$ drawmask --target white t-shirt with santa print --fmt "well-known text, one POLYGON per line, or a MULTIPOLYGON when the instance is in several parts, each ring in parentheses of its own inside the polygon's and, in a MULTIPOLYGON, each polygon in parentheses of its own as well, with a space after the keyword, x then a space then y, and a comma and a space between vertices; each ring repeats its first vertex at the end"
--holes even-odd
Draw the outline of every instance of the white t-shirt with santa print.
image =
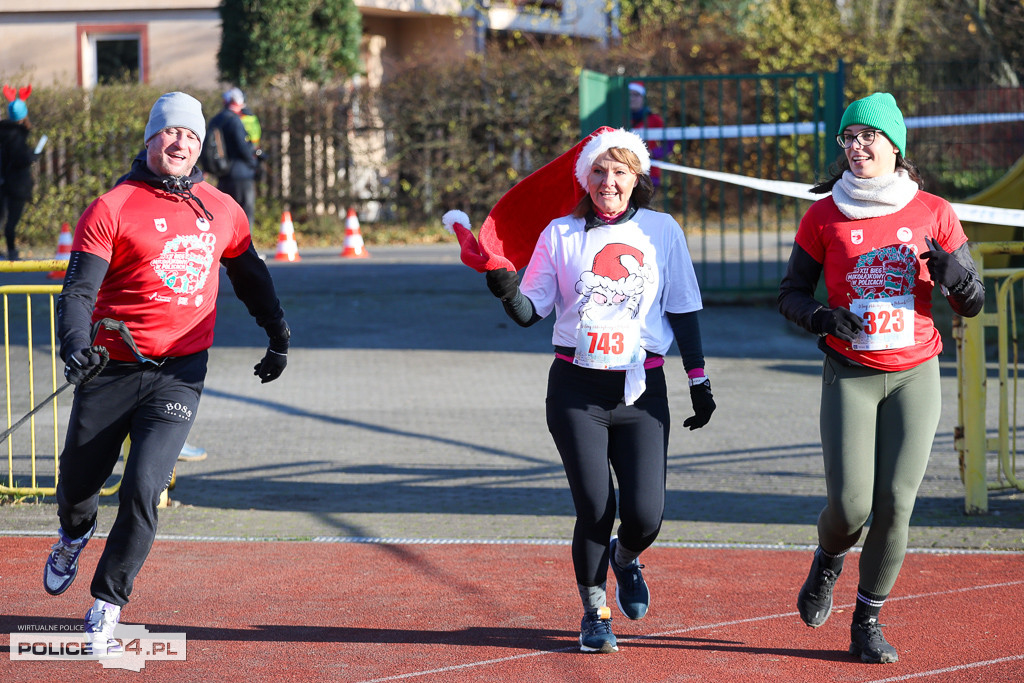
POLYGON ((591 322, 637 321, 640 329, 640 344, 646 351, 664 355, 671 346, 674 336, 664 313, 687 313, 702 309, 701 295, 683 231, 671 215, 641 208, 631 220, 619 224, 594 227, 587 232, 584 219, 567 216, 552 221, 541 234, 522 278, 521 292, 533 302, 537 314, 545 318, 554 310, 556 317, 552 339, 555 346, 576 347, 580 327, 591 322))

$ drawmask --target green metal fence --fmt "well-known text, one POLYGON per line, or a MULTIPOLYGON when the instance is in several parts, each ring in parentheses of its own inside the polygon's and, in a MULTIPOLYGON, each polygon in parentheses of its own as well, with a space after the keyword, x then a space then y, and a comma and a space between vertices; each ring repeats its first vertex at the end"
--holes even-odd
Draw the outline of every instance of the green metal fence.
MULTIPOLYGON (((812 73, 635 77, 584 72, 579 80, 581 136, 603 125, 630 127, 661 148, 660 162, 753 177, 811 184, 822 177, 839 150, 832 141, 842 110, 842 70, 830 73, 812 73), (662 127, 651 127, 647 121, 635 121, 630 117, 628 83, 641 80, 646 89, 646 106, 665 120, 662 127)), ((703 289, 743 299, 774 294, 784 270, 799 218, 809 205, 807 201, 774 195, 737 185, 708 180, 669 170, 661 170, 657 207, 676 216, 683 226, 703 289)))
MULTIPOLYGON (((662 162, 752 177, 811 184, 824 178, 840 153, 833 141, 845 103, 877 90, 894 93, 910 129, 907 158, 917 165, 928 190, 952 201, 968 200, 999 181, 1024 153, 1024 88, 1006 73, 1005 64, 976 61, 867 64, 839 64, 835 72, 728 75, 640 76, 583 72, 579 85, 581 136, 602 125, 631 127, 667 151, 662 162), (661 128, 633 122, 630 117, 628 83, 639 79, 647 89, 647 106, 665 120, 661 128)), ((704 291, 744 298, 775 295, 799 220, 809 203, 805 200, 788 198, 673 171, 662 171, 658 200, 661 209, 672 213, 683 225, 704 291)), ((1004 231, 1003 239, 1020 239, 1018 231, 1004 231)), ((1024 199, 1011 205, 1006 208, 1024 208, 1024 199)))

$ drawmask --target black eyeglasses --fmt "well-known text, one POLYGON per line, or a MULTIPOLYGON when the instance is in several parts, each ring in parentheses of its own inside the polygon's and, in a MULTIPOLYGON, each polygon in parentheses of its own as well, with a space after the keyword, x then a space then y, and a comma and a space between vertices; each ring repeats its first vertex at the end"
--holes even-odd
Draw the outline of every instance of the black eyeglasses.
POLYGON ((853 144, 855 140, 865 147, 869 146, 875 141, 877 133, 882 133, 883 131, 871 129, 866 129, 854 134, 843 133, 836 136, 836 140, 840 147, 844 149, 850 148, 853 144))

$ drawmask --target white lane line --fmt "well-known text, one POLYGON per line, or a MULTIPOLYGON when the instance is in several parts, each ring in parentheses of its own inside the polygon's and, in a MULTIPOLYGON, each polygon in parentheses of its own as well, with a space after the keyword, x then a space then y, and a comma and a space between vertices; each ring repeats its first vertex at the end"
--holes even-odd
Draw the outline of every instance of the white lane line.
MULTIPOLYGON (((397 675, 360 681, 359 683, 381 683, 498 664, 551 654, 578 650, 576 645, 552 650, 524 653, 501 658, 472 662, 440 668, 406 673, 397 675)), ((796 611, 700 625, 657 633, 619 638, 619 642, 627 643, 633 641, 661 638, 686 633, 796 616, 796 611)), ((985 590, 1024 585, 1024 580, 958 588, 954 589, 892 598, 888 601, 914 600, 985 590)), ((935 675, 948 672, 1015 661, 1024 659, 1024 655, 1019 655, 981 662, 970 663, 931 672, 921 672, 903 677, 883 679, 870 683, 880 683, 905 680, 916 677, 935 675)), ((853 608, 854 603, 837 606, 841 609, 853 608)))

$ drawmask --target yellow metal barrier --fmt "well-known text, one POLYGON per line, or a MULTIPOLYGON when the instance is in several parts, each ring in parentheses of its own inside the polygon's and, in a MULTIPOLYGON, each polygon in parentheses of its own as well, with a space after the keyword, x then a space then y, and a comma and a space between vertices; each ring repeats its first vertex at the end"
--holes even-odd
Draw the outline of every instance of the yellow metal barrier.
POLYGON ((954 335, 956 339, 958 383, 958 408, 959 424, 955 436, 965 490, 965 511, 969 514, 983 514, 988 512, 988 491, 1009 488, 1024 490, 1024 483, 1016 476, 1018 361, 1016 301, 1013 286, 1024 279, 1024 268, 985 268, 986 258, 1006 262, 1006 256, 1024 255, 1024 242, 980 242, 972 245, 971 252, 979 270, 993 296, 995 311, 985 310, 973 319, 954 316, 954 335), (995 438, 988 437, 988 364, 985 328, 996 328, 996 369, 998 380, 997 427, 995 438), (990 482, 988 456, 993 450, 996 454, 990 482))
MULTIPOLYGON (((62 374, 58 372, 56 330, 56 297, 61 289, 61 284, 47 285, 0 285, 2 305, 4 375, 6 428, 10 428, 42 399, 64 384, 62 374), (16 341, 12 339, 12 316, 25 316, 24 338, 16 341), (36 320, 35 308, 37 300, 43 300, 49 324, 36 320), (47 338, 37 350, 36 336, 41 331, 47 338), (49 377, 40 377, 38 383, 49 389, 37 392, 37 375, 45 372, 49 377), (47 362, 46 370, 38 371, 37 364, 41 361, 47 362)), ((23 428, 9 435, 4 444, 7 454, 6 477, 0 479, 0 494, 26 496, 55 494, 61 443, 58 431, 61 421, 59 414, 58 397, 52 400, 52 407, 32 416, 23 428), (52 485, 43 485, 40 480, 52 471, 52 485), (27 485, 19 485, 18 477, 27 478, 27 485)), ((66 269, 66 260, 0 262, 0 273, 48 272, 66 269)), ((115 494, 120 486, 119 478, 116 483, 101 490, 101 495, 115 494)), ((121 457, 127 458, 127 441, 121 457)))

